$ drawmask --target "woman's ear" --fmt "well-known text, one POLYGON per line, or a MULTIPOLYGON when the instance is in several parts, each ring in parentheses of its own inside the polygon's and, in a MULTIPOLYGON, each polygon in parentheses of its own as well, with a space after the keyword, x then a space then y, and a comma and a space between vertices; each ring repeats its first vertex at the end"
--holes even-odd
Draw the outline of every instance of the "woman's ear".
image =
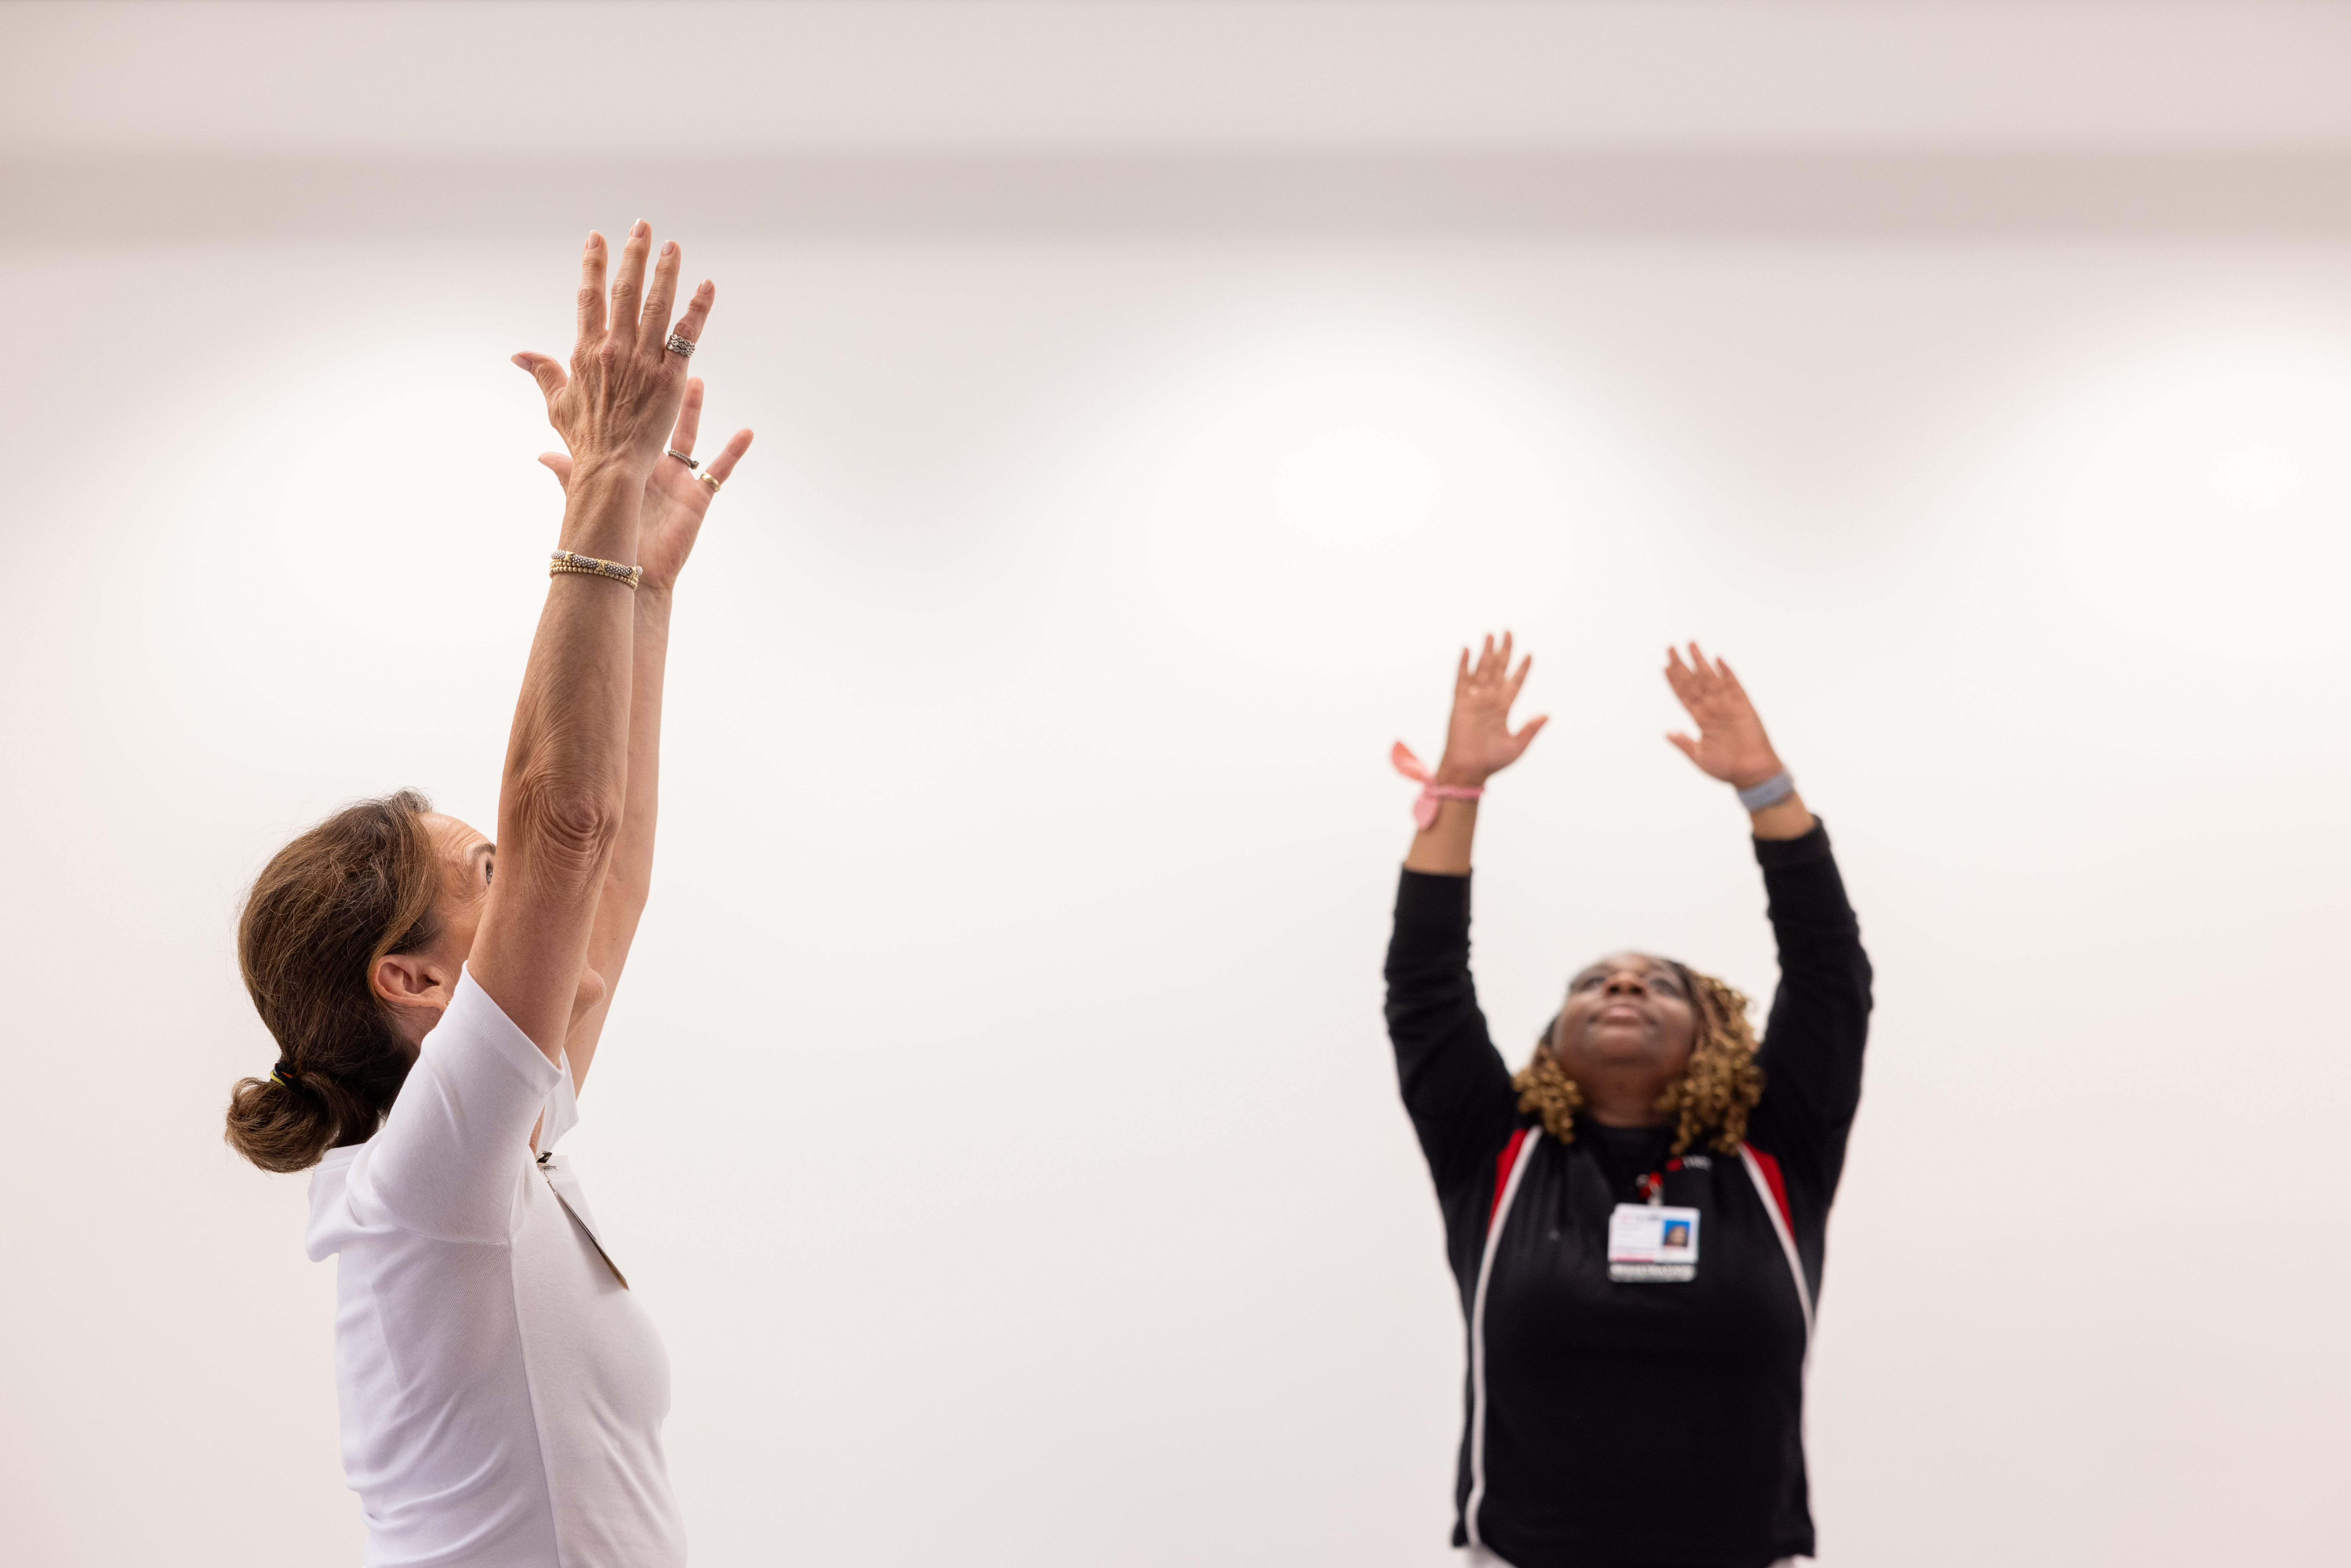
POLYGON ((370 976, 371 988, 380 999, 404 1015, 410 1009, 425 1008, 436 1015, 446 1008, 454 992, 455 976, 449 974, 428 955, 417 953, 387 955, 378 959, 370 976))

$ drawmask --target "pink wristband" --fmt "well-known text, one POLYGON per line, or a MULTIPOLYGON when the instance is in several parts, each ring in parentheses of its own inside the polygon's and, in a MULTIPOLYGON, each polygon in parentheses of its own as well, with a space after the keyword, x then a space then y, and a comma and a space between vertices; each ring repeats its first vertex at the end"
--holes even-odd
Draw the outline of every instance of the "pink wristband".
POLYGON ((1399 740, 1392 748, 1391 762, 1399 773, 1424 785, 1412 808, 1413 817, 1421 831, 1428 830, 1436 820, 1442 801, 1447 800, 1476 800, 1483 795, 1482 788, 1440 785, 1406 746, 1399 740))

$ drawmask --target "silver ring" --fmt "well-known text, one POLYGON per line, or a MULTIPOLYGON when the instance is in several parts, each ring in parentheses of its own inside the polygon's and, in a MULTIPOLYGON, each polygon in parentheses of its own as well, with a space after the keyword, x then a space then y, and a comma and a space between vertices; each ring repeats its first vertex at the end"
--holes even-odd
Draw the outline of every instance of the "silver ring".
POLYGON ((690 471, 699 468, 699 461, 684 453, 674 448, 666 448, 664 455, 680 461, 685 465, 690 471))
POLYGON ((682 357, 690 357, 697 346, 695 340, 686 338, 680 334, 673 333, 668 339, 666 346, 668 351, 678 354, 682 357))

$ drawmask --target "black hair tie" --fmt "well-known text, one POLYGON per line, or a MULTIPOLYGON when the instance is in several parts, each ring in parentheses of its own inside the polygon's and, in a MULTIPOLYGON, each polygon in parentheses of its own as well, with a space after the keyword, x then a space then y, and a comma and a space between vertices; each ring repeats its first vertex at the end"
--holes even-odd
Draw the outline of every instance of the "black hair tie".
POLYGON ((294 1082, 296 1069, 291 1061, 281 1058, 272 1070, 270 1075, 271 1080, 290 1088, 295 1086, 294 1082))

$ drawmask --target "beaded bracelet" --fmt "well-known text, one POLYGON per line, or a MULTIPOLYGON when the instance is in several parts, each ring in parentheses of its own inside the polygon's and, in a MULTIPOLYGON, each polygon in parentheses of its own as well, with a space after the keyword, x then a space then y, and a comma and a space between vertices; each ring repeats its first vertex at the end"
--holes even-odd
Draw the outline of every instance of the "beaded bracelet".
POLYGON ((559 549, 551 553, 549 570, 550 577, 563 573, 593 575, 622 582, 633 591, 640 586, 643 569, 559 549))

